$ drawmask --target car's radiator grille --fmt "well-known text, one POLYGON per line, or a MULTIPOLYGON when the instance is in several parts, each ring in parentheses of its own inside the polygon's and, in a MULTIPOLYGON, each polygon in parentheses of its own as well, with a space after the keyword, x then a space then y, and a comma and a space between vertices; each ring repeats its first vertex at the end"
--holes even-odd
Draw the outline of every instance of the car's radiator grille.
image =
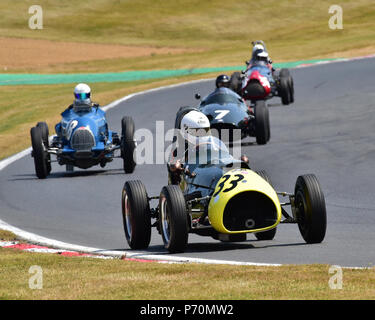
POLYGON ((74 133, 71 140, 71 146, 74 150, 79 151, 87 151, 91 150, 91 148, 95 146, 95 140, 93 134, 88 130, 84 128, 85 129, 77 129, 74 133))
POLYGON ((226 229, 230 231, 241 231, 269 227, 275 224, 277 220, 277 213, 276 208, 272 200, 262 193, 254 191, 246 191, 236 195, 229 200, 225 208, 223 216, 223 223, 226 229))
POLYGON ((266 92, 264 88, 259 82, 260 81, 256 80, 252 79, 248 84, 244 90, 244 95, 250 99, 253 98, 261 98, 265 96, 266 92))

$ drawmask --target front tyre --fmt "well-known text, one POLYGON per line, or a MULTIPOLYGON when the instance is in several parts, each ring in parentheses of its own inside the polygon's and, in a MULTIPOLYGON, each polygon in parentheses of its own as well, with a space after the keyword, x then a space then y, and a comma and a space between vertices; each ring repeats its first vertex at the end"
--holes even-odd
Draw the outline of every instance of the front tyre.
POLYGON ((123 159, 123 164, 124 172, 128 174, 133 172, 135 168, 136 164, 135 157, 135 151, 136 145, 134 139, 134 135, 135 127, 133 119, 130 117, 126 116, 122 118, 121 126, 122 128, 121 151, 121 155, 123 159))
POLYGON ((229 88, 238 94, 241 95, 242 84, 242 80, 241 73, 239 72, 235 72, 231 75, 230 82, 230 86, 229 88))
POLYGON ((176 185, 169 185, 162 188, 159 203, 159 229, 164 243, 164 247, 171 253, 184 252, 188 242, 188 216, 187 216, 185 200, 181 189, 176 185))
POLYGON ((295 187, 295 199, 294 201, 296 212, 297 221, 300 232, 306 243, 318 243, 322 242, 325 236, 327 223, 325 199, 319 183, 315 175, 311 174, 299 176, 297 179, 295 187))
POLYGON ((124 185, 122 192, 122 213, 124 230, 127 241, 131 249, 146 249, 149 245, 151 237, 151 216, 147 193, 145 188, 142 182, 137 180, 138 181, 127 181, 124 185))
MULTIPOLYGON (((36 126, 36 127, 40 128, 42 139, 44 145, 47 150, 49 147, 49 138, 48 140, 49 134, 49 130, 48 126, 46 122, 38 122, 36 126)), ((47 154, 47 167, 48 175, 51 171, 51 161, 50 154, 47 154)))
POLYGON ((36 174, 39 179, 44 179, 48 176, 49 172, 49 167, 50 163, 48 160, 48 155, 44 145, 43 142, 41 129, 38 127, 33 127, 30 131, 32 146, 32 153, 34 160, 35 170, 36 174))

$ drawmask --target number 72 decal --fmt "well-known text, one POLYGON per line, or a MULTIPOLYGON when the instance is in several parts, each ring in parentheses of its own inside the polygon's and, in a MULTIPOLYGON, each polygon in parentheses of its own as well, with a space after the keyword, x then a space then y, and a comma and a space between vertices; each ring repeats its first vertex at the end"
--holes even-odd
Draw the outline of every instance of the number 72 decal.
POLYGON ((219 184, 219 188, 213 195, 213 197, 216 197, 221 191, 224 192, 228 192, 236 188, 238 183, 239 182, 244 179, 244 176, 241 174, 237 174, 233 176, 229 175, 225 175, 222 177, 223 181, 219 184), (228 182, 232 185, 231 186, 223 190, 225 183, 232 177, 237 177, 237 179, 233 179, 230 181, 228 182))
POLYGON ((221 119, 231 111, 229 110, 215 110, 214 112, 218 114, 215 118, 217 120, 221 119))

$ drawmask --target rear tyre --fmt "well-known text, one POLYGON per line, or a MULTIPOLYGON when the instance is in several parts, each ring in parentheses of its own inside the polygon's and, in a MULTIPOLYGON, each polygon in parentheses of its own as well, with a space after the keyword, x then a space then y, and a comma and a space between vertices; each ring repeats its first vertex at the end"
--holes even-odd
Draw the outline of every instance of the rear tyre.
POLYGON ((45 179, 48 175, 48 162, 47 153, 44 146, 42 138, 42 133, 40 128, 38 127, 33 127, 30 131, 32 147, 32 153, 34 160, 35 170, 36 174, 39 179, 45 179))
MULTIPOLYGON (((42 140, 45 147, 47 150, 49 147, 49 141, 48 136, 49 138, 49 132, 48 125, 44 122, 38 122, 36 126, 40 128, 42 137, 42 140)), ((50 154, 47 154, 47 167, 48 175, 51 171, 51 161, 50 154)))
POLYGON ((294 103, 294 82, 292 76, 289 76, 288 83, 289 89, 290 99, 290 103, 294 103))
POLYGON ((257 100, 259 101, 256 101, 255 110, 255 132, 256 140, 257 144, 261 145, 265 144, 269 141, 270 137, 270 129, 269 112, 267 107, 265 101, 261 100, 257 100))
POLYGON ((123 167, 125 173, 132 173, 136 166, 135 155, 135 151, 136 145, 134 139, 134 135, 135 127, 133 119, 131 117, 125 116, 122 120, 121 124, 122 128, 121 151, 121 155, 123 159, 123 167))
POLYGON ((142 182, 137 180, 138 181, 127 181, 124 185, 122 192, 122 213, 125 236, 131 249, 146 249, 149 245, 151 237, 151 216, 147 193, 145 188, 142 182))
POLYGON ((230 82, 230 89, 237 93, 237 94, 241 95, 242 84, 241 73, 239 72, 235 72, 231 75, 230 82))
MULTIPOLYGON (((283 105, 287 105, 291 102, 292 98, 291 94, 292 92, 290 80, 291 78, 289 70, 285 68, 284 68, 280 70, 279 77, 279 92, 282 102, 283 105)), ((294 90, 293 88, 293 92, 294 94, 294 90)))
POLYGON ((318 243, 322 242, 325 236, 327 223, 325 199, 319 183, 315 175, 311 174, 299 176, 297 179, 295 187, 295 205, 297 221, 300 232, 306 243, 318 243))
MULTIPOLYGON (((267 231, 256 233, 255 234, 255 238, 256 236, 257 240, 273 240, 276 234, 277 228, 275 228, 267 231)), ((272 183, 269 176, 265 170, 259 170, 261 171, 257 171, 256 173, 269 183, 272 187, 272 183)))
POLYGON ((288 78, 290 76, 290 72, 289 69, 285 68, 281 68, 283 69, 280 69, 279 75, 280 77, 284 77, 288 78))
POLYGON ((281 77, 280 80, 279 87, 279 91, 281 99, 283 105, 288 105, 290 102, 290 91, 288 83, 288 78, 284 77, 281 77))
POLYGON ((184 252, 188 242, 188 216, 187 216, 185 200, 181 189, 176 185, 169 185, 162 188, 159 203, 159 229, 164 243, 164 247, 171 253, 184 252))

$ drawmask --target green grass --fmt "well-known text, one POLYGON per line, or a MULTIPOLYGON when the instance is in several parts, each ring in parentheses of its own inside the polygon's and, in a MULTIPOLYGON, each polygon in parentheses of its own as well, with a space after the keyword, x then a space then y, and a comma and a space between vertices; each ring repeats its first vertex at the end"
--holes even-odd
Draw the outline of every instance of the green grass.
POLYGON ((328 282, 331 276, 328 265, 294 265, 278 267, 232 266, 218 265, 145 263, 117 260, 103 260, 91 258, 73 258, 63 257, 56 254, 45 254, 27 253, 12 249, 0 249, 0 299, 139 299, 168 300, 177 299, 188 300, 192 299, 197 300, 204 299, 213 300, 229 299, 233 300, 276 299, 373 299, 375 295, 375 268, 360 270, 352 269, 343 269, 343 288, 335 290, 329 288, 328 282), (29 268, 34 265, 40 266, 43 271, 43 290, 31 290, 27 284, 31 276, 28 272, 29 268))
MULTIPOLYGON (((76 257, 64 257, 57 254, 46 254, 30 253, 14 249, 0 248, 0 299, 107 299, 198 300, 202 299, 213 300, 228 299, 232 300, 277 299, 373 299, 375 295, 375 268, 365 269, 343 269, 343 288, 335 290, 330 289, 328 282, 332 275, 329 271, 330 265, 288 265, 280 267, 236 266, 221 265, 145 263, 114 259, 110 260, 76 257), (43 288, 39 290, 29 289, 29 268, 36 265, 43 269, 43 288)), ((17 236, 8 231, 0 230, 0 240, 10 241, 17 240, 17 236)))
POLYGON ((169 55, 154 55, 140 59, 128 58, 69 65, 52 66, 41 70, 51 72, 55 69, 63 72, 88 71, 114 71, 120 69, 132 70, 162 68, 175 68, 211 66, 238 65, 248 58, 250 53, 249 45, 252 40, 263 39, 266 43, 274 61, 326 57, 333 53, 349 51, 375 45, 375 2, 371 0, 340 1, 344 14, 344 30, 332 30, 328 28, 328 9, 331 4, 326 1, 287 0, 281 1, 273 0, 265 2, 245 1, 230 2, 222 0, 191 1, 141 0, 93 0, 89 2, 66 0, 42 0, 38 2, 44 10, 44 30, 29 30, 28 25, 28 8, 34 1, 22 1, 2 0, 0 4, 0 36, 45 39, 57 41, 69 41, 166 47, 192 48, 204 51, 196 53, 169 55))
POLYGON ((0 229, 0 240, 8 241, 12 241, 17 239, 17 236, 11 232, 3 230, 0 229))

